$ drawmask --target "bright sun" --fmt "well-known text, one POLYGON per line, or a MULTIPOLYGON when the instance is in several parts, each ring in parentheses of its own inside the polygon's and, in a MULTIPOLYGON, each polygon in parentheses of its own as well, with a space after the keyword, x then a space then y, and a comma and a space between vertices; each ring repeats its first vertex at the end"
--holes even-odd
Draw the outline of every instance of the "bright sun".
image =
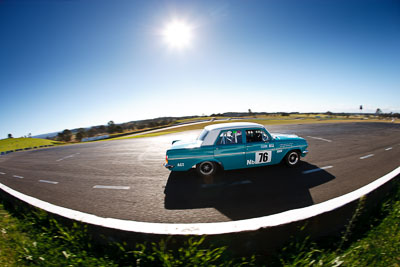
POLYGON ((175 20, 167 24, 164 29, 162 33, 164 40, 170 47, 180 49, 184 48, 190 45, 192 38, 192 27, 188 24, 186 22, 180 21, 175 20))

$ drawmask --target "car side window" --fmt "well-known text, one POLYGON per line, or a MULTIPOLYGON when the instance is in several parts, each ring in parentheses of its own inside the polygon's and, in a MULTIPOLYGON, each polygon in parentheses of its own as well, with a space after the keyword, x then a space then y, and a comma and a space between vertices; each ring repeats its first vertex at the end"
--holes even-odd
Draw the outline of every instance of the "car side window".
POLYGON ((237 144, 241 144, 243 143, 242 138, 242 131, 240 130, 227 130, 229 131, 224 131, 220 133, 217 143, 217 145, 222 145, 237 144))
POLYGON ((268 137, 266 133, 264 131, 260 130, 246 130, 246 141, 247 143, 264 142, 268 141, 268 137))

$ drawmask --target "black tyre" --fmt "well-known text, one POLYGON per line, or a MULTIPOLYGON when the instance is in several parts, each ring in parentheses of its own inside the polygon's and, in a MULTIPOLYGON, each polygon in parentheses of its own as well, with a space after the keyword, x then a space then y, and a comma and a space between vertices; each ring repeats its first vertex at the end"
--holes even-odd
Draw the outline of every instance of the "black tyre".
POLYGON ((285 161, 286 165, 290 167, 294 167, 298 165, 300 161, 300 155, 298 151, 290 151, 285 157, 285 161))
POLYGON ((196 170, 197 172, 200 176, 205 177, 209 177, 214 176, 217 171, 217 164, 211 161, 205 161, 198 164, 197 163, 196 170))

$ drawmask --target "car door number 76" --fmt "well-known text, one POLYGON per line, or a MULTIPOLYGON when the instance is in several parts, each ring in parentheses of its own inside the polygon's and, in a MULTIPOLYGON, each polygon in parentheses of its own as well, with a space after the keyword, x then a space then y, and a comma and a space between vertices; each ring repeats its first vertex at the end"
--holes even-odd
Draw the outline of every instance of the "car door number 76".
POLYGON ((255 160, 256 164, 267 163, 271 162, 272 156, 272 152, 270 151, 257 151, 255 154, 255 160))

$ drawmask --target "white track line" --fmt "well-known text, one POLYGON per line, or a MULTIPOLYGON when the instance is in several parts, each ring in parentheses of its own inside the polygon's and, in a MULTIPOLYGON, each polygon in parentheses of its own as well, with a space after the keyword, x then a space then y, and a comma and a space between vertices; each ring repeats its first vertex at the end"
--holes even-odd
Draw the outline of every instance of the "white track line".
POLYGON ((7 173, 1 172, 0 171, 0 175, 5 175, 7 173))
POLYGON ((93 188, 98 189, 109 189, 124 190, 128 190, 131 188, 128 186, 110 186, 100 185, 96 185, 94 186, 93 187, 93 188))
POLYGON ((365 156, 360 157, 361 161, 363 159, 369 158, 374 156, 374 154, 370 154, 365 156))
POLYGON ((44 183, 53 184, 57 184, 59 183, 55 181, 43 180, 39 180, 39 182, 44 183))
POLYGON ((316 172, 331 168, 333 168, 333 166, 327 166, 319 168, 318 168, 305 171, 302 172, 302 174, 307 174, 316 172))
POLYGON ((0 189, 17 198, 29 204, 46 211, 67 218, 98 226, 125 231, 130 231, 136 233, 147 234, 180 235, 209 235, 235 233, 242 232, 257 231, 271 227, 304 221, 309 219, 334 210, 344 206, 368 194, 394 178, 400 174, 400 166, 398 168, 367 185, 345 195, 303 208, 295 209, 272 215, 257 218, 226 222, 210 223, 173 224, 163 223, 153 223, 132 221, 110 218, 106 218, 65 208, 25 195, 10 188, 0 183, 0 189))
POLYGON ((332 142, 332 140, 330 140, 318 137, 308 136, 307 137, 319 140, 328 142, 332 142))
POLYGON ((65 159, 75 157, 73 156, 77 155, 81 153, 74 153, 76 154, 69 155, 64 157, 57 160, 56 159, 57 162, 61 161, 65 159))
POLYGON ((388 151, 392 149, 392 147, 389 147, 384 150, 387 151, 388 151))
POLYGON ((400 166, 394 170, 371 183, 345 195, 334 198, 321 203, 302 208, 287 211, 267 216, 256 218, 225 222, 209 223, 191 223, 185 224, 179 223, 157 223, 141 222, 102 217, 62 207, 25 195, 6 186, 0 183, 0 189, 13 196, 29 204, 46 211, 70 219, 93 225, 130 232, 143 234, 172 235, 210 235, 257 231, 276 226, 293 224, 295 222, 302 222, 311 218, 322 215, 345 206, 377 189, 400 174, 400 166))
POLYGON ((13 175, 14 179, 15 178, 23 179, 24 177, 23 176, 13 175))

